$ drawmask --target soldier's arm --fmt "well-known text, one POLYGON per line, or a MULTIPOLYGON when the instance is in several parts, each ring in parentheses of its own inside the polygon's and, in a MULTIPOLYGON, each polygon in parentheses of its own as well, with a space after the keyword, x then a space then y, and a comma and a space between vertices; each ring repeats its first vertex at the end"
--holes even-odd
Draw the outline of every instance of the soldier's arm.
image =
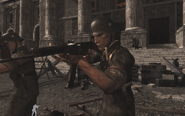
POLYGON ((16 61, 10 61, 8 62, 0 63, 0 73, 4 73, 10 71, 12 71, 18 68, 18 62, 16 61))
POLYGON ((99 88, 103 90, 106 94, 111 94, 116 87, 116 83, 106 75, 103 71, 99 70, 96 68, 92 66, 88 63, 85 61, 81 59, 82 60, 79 60, 78 64, 83 71, 94 81, 92 82, 95 82, 99 88))
POLYGON ((0 65, 0 73, 4 73, 9 71, 9 68, 3 64, 1 62, 0 65))
POLYGON ((104 72, 93 67, 86 63, 82 60, 79 61, 78 64, 91 79, 107 94, 110 94, 114 92, 114 90, 115 90, 123 86, 127 81, 127 70, 129 69, 133 69, 130 67, 132 67, 134 63, 134 59, 129 52, 121 50, 114 54, 110 64, 110 68, 109 66, 104 72))

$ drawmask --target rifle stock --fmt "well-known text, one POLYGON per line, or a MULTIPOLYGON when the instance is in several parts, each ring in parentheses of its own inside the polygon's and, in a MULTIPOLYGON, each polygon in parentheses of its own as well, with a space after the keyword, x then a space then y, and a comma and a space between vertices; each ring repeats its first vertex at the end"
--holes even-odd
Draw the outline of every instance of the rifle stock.
POLYGON ((68 53, 74 55, 86 55, 88 50, 89 49, 93 49, 98 52, 99 52, 98 47, 94 42, 83 42, 81 43, 64 43, 63 45, 59 46, 46 47, 34 49, 26 52, 26 53, 30 53, 30 55, 26 55, 21 57, 13 58, 0 59, 0 63, 4 62, 8 62, 9 61, 22 59, 34 57, 39 57, 51 55, 61 53, 68 53))

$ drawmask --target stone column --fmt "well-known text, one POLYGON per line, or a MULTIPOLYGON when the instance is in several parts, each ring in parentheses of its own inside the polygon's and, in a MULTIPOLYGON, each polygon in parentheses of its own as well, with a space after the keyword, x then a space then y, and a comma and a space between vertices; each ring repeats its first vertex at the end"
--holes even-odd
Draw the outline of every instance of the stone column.
POLYGON ((19 35, 26 40, 22 43, 28 46, 30 48, 32 46, 31 41, 32 41, 33 25, 32 23, 33 19, 33 7, 32 0, 20 0, 20 5, 19 20, 19 35))
POLYGON ((141 28, 144 24, 143 23, 144 18, 143 15, 142 0, 126 0, 126 8, 125 10, 126 14, 125 19, 126 17, 126 28, 125 30, 121 32, 121 44, 122 46, 130 48, 133 45, 131 44, 127 44, 132 41, 132 37, 139 39, 140 43, 140 47, 141 45, 144 49, 145 47, 146 49, 147 43, 146 37, 147 39, 146 32, 147 34, 146 30, 141 28))
POLYGON ((183 0, 183 23, 182 27, 177 30, 176 35, 176 44, 177 44, 179 48, 184 48, 185 46, 185 0, 183 0))
POLYGON ((2 34, 6 33, 7 29, 8 29, 7 24, 7 13, 5 9, 2 9, 1 13, 2 11, 2 18, 1 16, 2 24, 2 34))
POLYGON ((183 0, 183 25, 185 25, 185 0, 183 0))
POLYGON ((45 12, 43 12, 45 16, 44 18, 45 18, 44 28, 45 32, 45 36, 44 37, 40 39, 39 47, 45 47, 51 45, 49 46, 54 46, 59 44, 59 41, 57 35, 57 25, 56 27, 57 21, 57 5, 56 7, 57 1, 49 0, 45 0, 41 2, 46 2, 44 3, 45 7, 45 12))
POLYGON ((78 32, 77 36, 73 36, 73 37, 76 43, 77 42, 85 42, 90 41, 90 34, 89 36, 90 32, 91 16, 91 0, 78 0, 78 32))

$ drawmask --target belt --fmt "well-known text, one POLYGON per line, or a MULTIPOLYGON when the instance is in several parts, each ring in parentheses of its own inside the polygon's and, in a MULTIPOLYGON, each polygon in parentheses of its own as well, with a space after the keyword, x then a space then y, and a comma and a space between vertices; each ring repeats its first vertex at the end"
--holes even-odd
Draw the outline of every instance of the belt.
POLYGON ((33 72, 25 73, 21 74, 17 74, 17 76, 22 77, 33 75, 37 74, 36 73, 35 71, 33 72))

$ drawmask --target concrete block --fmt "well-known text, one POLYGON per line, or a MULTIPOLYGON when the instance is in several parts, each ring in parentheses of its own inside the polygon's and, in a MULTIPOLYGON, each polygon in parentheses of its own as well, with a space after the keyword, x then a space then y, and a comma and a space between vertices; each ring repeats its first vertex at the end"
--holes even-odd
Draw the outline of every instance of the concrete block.
POLYGON ((153 83, 151 83, 146 86, 148 87, 152 87, 153 88, 157 86, 153 83))
POLYGON ((177 86, 176 85, 176 81, 175 80, 171 80, 159 79, 155 79, 155 84, 158 86, 173 87, 177 86))
POLYGON ((185 99, 185 94, 183 94, 179 96, 181 96, 181 97, 185 99))
POLYGON ((158 91, 152 91, 152 93, 159 95, 163 94, 162 93, 158 91))
POLYGON ((184 102, 185 100, 185 98, 184 98, 179 95, 172 95, 172 99, 177 101, 181 101, 184 102))
POLYGON ((133 94, 135 94, 139 92, 136 90, 132 90, 133 94))
POLYGON ((162 79, 174 80, 174 75, 170 74, 162 74, 162 79))
POLYGON ((138 90, 144 86, 140 85, 132 85, 131 88, 133 90, 138 90))
POLYGON ((166 95, 162 95, 161 94, 160 99, 169 99, 171 95, 172 94, 168 94, 166 95))

